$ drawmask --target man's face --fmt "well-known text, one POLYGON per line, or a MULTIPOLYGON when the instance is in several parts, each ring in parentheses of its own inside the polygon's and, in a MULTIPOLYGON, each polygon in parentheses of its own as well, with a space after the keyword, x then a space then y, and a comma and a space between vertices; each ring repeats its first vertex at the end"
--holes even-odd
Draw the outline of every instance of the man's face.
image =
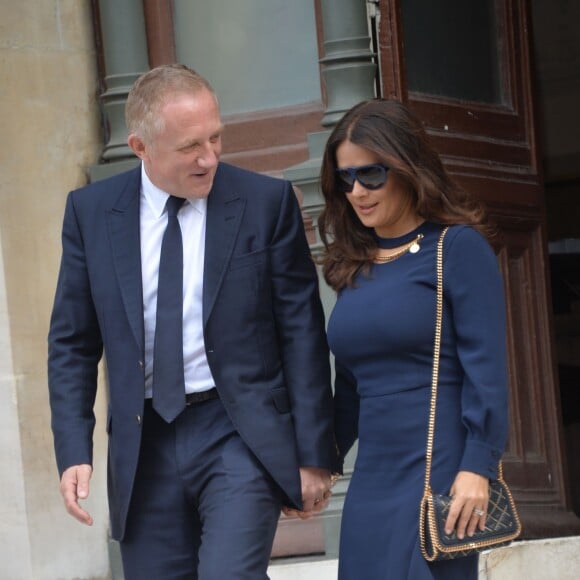
POLYGON ((164 191, 174 196, 186 198, 202 198, 207 197, 212 187, 221 151, 221 135, 223 128, 216 99, 210 91, 203 89, 194 94, 177 94, 162 105, 158 113, 164 122, 162 128, 154 130, 146 143, 134 135, 129 136, 129 144, 138 157, 143 161, 145 170, 152 183, 164 191))

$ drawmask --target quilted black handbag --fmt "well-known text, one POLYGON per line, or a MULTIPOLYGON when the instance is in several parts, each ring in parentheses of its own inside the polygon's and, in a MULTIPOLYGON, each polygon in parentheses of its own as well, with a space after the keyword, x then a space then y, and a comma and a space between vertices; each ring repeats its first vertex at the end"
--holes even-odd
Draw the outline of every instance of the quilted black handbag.
POLYGON ((498 479, 490 482, 486 521, 484 530, 477 529, 472 537, 465 536, 461 541, 456 535, 454 530, 450 535, 445 534, 444 528, 451 501, 449 496, 432 493, 430 480, 433 446, 441 338, 443 303, 443 241, 448 228, 441 232, 437 250, 437 303, 431 401, 426 454, 425 485, 420 507, 419 536, 422 554, 427 561, 452 559, 469 555, 484 550, 507 545, 521 534, 521 525, 512 495, 503 477, 503 471, 501 461, 498 470, 498 479))

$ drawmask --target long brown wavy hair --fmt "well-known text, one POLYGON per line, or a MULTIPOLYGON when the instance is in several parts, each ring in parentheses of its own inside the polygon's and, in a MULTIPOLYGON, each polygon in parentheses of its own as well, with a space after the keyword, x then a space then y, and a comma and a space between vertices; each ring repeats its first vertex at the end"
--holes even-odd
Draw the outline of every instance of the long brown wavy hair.
POLYGON ((336 291, 353 284, 354 277, 361 270, 367 269, 376 252, 376 242, 373 229, 365 226, 361 223, 344 193, 337 188, 335 172, 337 168, 336 150, 346 140, 373 153, 385 164, 412 196, 416 213, 425 220, 443 224, 470 224, 489 237, 491 230, 485 223, 485 212, 481 203, 471 197, 452 180, 446 171, 437 153, 430 144, 421 122, 400 102, 383 99, 373 99, 360 103, 349 110, 339 122, 331 134, 326 144, 321 171, 321 187, 325 202, 325 206, 318 220, 319 231, 325 250, 320 259, 326 281, 336 291))

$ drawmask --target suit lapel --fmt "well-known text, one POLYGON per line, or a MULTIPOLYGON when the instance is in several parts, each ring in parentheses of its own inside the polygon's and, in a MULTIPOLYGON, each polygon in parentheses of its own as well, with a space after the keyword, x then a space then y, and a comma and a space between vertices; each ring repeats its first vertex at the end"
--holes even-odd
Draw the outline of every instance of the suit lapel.
POLYGON ((207 212, 203 291, 203 323, 205 327, 213 308, 219 289, 229 263, 240 226, 245 204, 245 200, 239 196, 223 176, 223 166, 216 176, 213 188, 208 198, 207 212))
MULTIPOLYGON (((126 185, 114 206, 107 214, 113 259, 123 302, 134 337, 140 349, 144 351, 143 299, 140 242, 139 205, 140 189, 140 168, 138 167, 130 174, 126 185)), ((205 326, 214 306, 217 295, 231 257, 245 206, 245 200, 237 194, 235 190, 224 176, 224 172, 221 166, 216 176, 213 189, 208 197, 204 267, 203 300, 203 322, 205 326)))
POLYGON ((127 184, 113 207, 107 215, 114 264, 124 305, 132 332, 142 353, 144 349, 144 333, 140 235, 139 207, 140 191, 140 166, 129 177, 127 184))

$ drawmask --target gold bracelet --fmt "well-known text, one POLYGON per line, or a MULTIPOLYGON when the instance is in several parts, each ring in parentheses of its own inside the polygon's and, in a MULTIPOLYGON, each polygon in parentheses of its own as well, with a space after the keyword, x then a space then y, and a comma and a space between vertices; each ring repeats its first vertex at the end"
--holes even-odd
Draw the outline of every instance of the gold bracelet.
POLYGON ((332 475, 331 473, 330 484, 330 488, 334 487, 334 486, 341 475, 338 473, 333 473, 332 475))

